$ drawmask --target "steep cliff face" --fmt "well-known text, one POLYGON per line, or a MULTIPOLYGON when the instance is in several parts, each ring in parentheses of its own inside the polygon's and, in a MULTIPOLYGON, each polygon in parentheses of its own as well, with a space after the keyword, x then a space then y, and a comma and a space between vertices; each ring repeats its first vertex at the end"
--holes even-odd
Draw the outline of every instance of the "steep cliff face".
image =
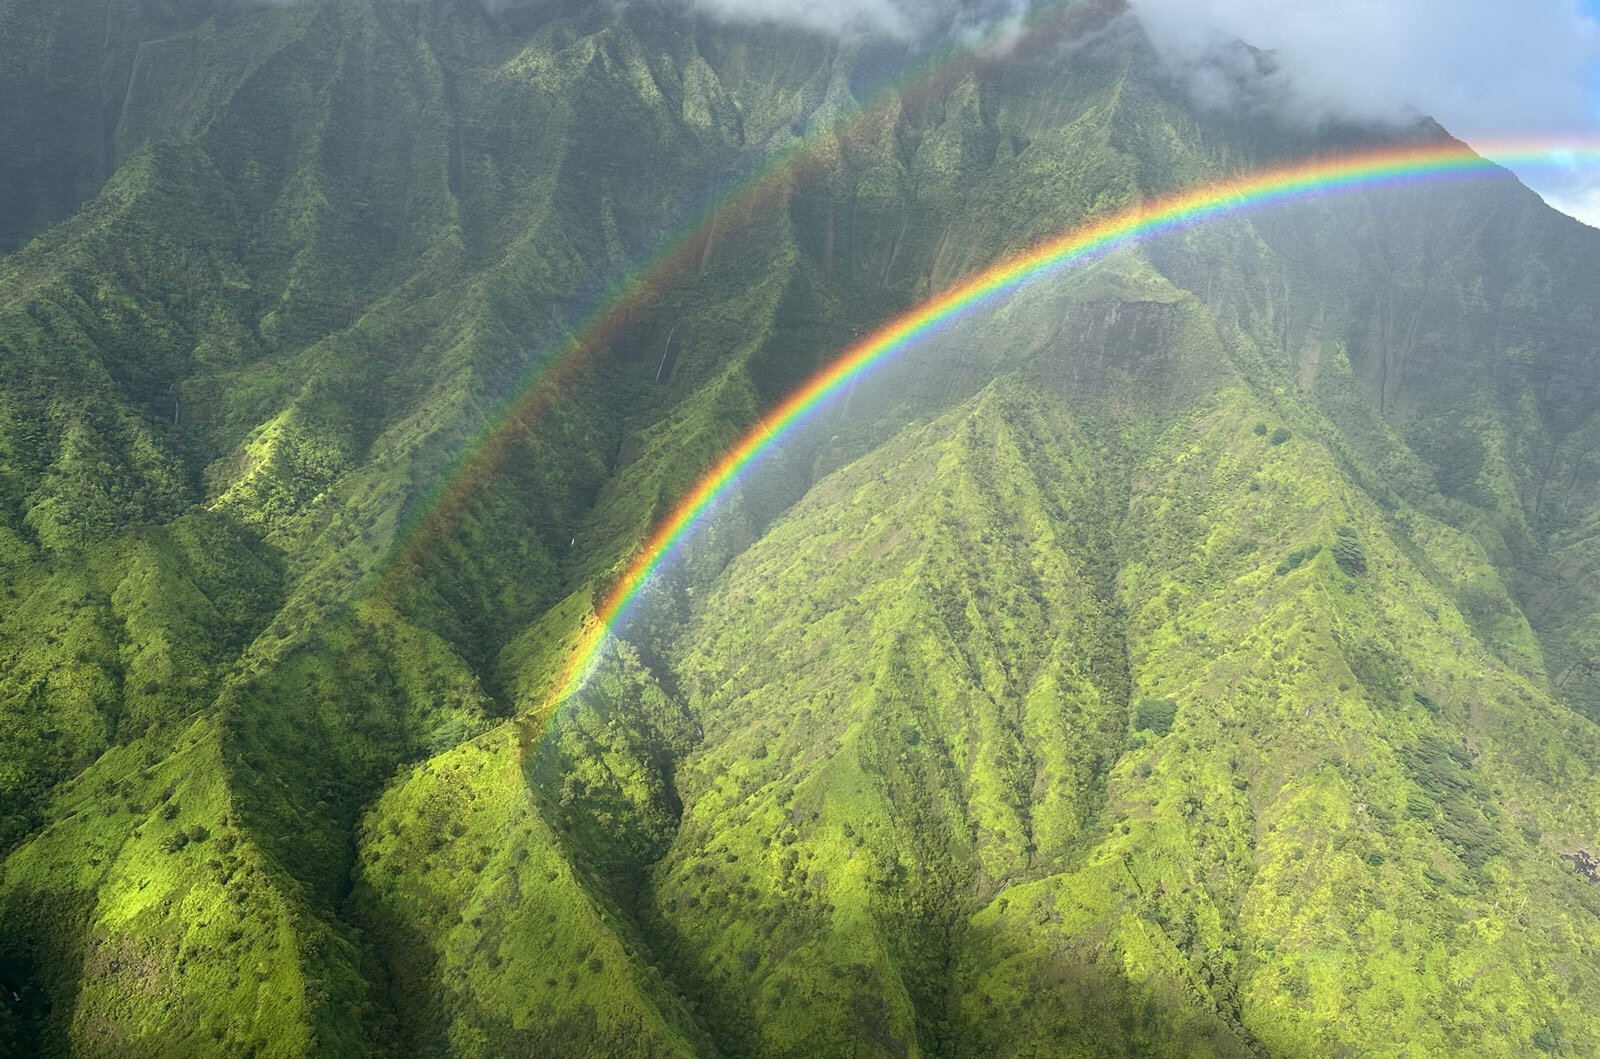
POLYGON ((1600 239, 1507 178, 1353 194, 1204 225, 1045 281, 935 337, 828 409, 724 503, 647 596, 587 688, 544 718, 551 677, 623 559, 747 425, 859 335, 970 272, 1049 235, 1186 185, 1395 132, 1342 129, 1319 138, 1195 111, 1115 4, 1067 4, 1011 50, 941 56, 693 18, 673 6, 323 0, 272 6, 0 1, 1 153, 0 383, 0 1049, 22 1054, 1372 1054, 1594 1050, 1600 894, 1586 868, 1600 843, 1600 324, 1593 303, 1600 239))

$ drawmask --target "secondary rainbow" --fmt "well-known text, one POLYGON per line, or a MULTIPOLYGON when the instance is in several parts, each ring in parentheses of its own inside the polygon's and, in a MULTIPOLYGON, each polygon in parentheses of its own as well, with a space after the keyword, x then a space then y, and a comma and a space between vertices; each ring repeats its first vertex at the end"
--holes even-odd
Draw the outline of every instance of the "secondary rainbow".
POLYGON ((1090 19, 1075 3, 1058 3, 1039 6, 1020 27, 998 27, 979 39, 936 51, 882 82, 861 103, 830 118, 816 120, 801 138, 769 156, 754 170, 711 198, 688 222, 659 241, 650 255, 600 293, 573 328, 536 356, 507 397, 500 401, 400 527, 373 592, 381 598, 401 588, 411 573, 453 533, 457 516, 500 467, 527 429, 560 396, 597 351, 608 347, 626 328, 631 320, 684 276, 701 272, 712 255, 713 244, 772 204, 781 203, 792 183, 858 135, 869 135, 897 101, 919 92, 936 90, 943 79, 956 78, 984 60, 990 44, 1009 52, 1050 44, 1084 31, 1090 19))
MULTIPOLYGON (((1506 170, 1456 141, 1404 145, 1363 153, 1320 158, 1238 176, 1155 200, 1083 225, 977 273, 885 325, 832 362, 755 424, 698 482, 639 549, 596 609, 595 618, 581 630, 552 696, 542 705, 545 714, 582 688, 602 658, 607 639, 652 578, 710 508, 748 469, 848 386, 963 314, 1005 297, 1034 279, 1075 267, 1151 237, 1249 211, 1333 193, 1420 182, 1496 175, 1511 180, 1506 170)), ((1514 142, 1482 145, 1499 162, 1523 168, 1547 166, 1566 170, 1600 161, 1600 147, 1590 144, 1514 142)))

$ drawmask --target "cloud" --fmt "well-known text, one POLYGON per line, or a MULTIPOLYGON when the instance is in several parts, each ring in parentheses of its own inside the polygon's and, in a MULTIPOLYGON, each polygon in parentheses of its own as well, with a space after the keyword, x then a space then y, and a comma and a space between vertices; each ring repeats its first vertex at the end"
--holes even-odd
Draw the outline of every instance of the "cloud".
POLYGON ((1592 128, 1597 114, 1590 81, 1600 54, 1600 27, 1571 0, 1132 0, 1132 8, 1163 55, 1184 73, 1204 79, 1203 89, 1215 91, 1236 61, 1229 46, 1239 40, 1267 53, 1282 100, 1305 119, 1408 120, 1424 113, 1467 135, 1550 133, 1592 128))
POLYGON ((847 37, 885 37, 905 41, 923 40, 934 36, 971 31, 1014 21, 1026 5, 1026 0, 690 0, 696 8, 716 17, 737 21, 782 23, 847 37))
POLYGON ((737 21, 776 22, 795 24, 807 29, 851 35, 885 35, 899 38, 911 35, 915 16, 894 0, 817 0, 789 5, 778 0, 696 0, 695 6, 711 15, 737 21))
MULTIPOLYGON (((1284 119, 1314 126, 1328 121, 1407 123, 1428 115, 1471 144, 1518 138, 1587 139, 1593 142, 1600 131, 1600 26, 1573 0, 1130 0, 1133 10, 1171 69, 1186 81, 1202 106, 1269 110, 1284 119), (1238 47, 1241 40, 1258 52, 1238 47)), ((1600 217, 1600 176, 1587 169, 1524 168, 1523 178, 1561 208, 1592 221, 1600 217)))
POLYGON ((1546 201, 1555 208, 1593 227, 1600 228, 1600 181, 1590 181, 1586 185, 1581 183, 1567 190, 1553 190, 1545 195, 1546 201))
MULTIPOLYGON (((1460 135, 1496 137, 1594 130, 1599 123, 1600 24, 1583 12, 1579 0, 1127 0, 1161 54, 1191 83, 1202 103, 1218 106, 1274 106, 1284 116, 1314 123, 1329 120, 1409 122, 1422 115, 1433 116, 1460 135), (1257 57, 1237 45, 1241 41, 1258 50, 1257 57)), ((699 10, 721 19, 784 23, 847 36, 876 36, 912 40, 949 32, 989 27, 1019 17, 1029 0, 685 0, 699 10)))

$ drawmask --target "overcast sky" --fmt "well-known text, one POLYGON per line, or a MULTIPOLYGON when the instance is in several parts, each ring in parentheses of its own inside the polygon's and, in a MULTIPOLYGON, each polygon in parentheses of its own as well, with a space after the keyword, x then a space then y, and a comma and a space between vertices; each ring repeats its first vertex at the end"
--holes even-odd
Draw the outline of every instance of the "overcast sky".
MULTIPOLYGON (((1239 39, 1274 55, 1279 72, 1272 93, 1287 120, 1312 122, 1328 117, 1405 121, 1424 113, 1487 153, 1497 139, 1536 137, 1600 140, 1600 0, 1130 0, 1134 10, 1173 68, 1188 80, 1200 101, 1214 106, 1239 105, 1227 85, 1228 45, 1239 39)), ((692 0, 706 10, 730 17, 775 18, 851 34, 878 33, 910 38, 949 26, 954 11, 964 11, 963 21, 1002 18, 1025 0, 692 0)), ((1521 167, 1520 176, 1556 206, 1600 227, 1600 178, 1591 166, 1521 167)))

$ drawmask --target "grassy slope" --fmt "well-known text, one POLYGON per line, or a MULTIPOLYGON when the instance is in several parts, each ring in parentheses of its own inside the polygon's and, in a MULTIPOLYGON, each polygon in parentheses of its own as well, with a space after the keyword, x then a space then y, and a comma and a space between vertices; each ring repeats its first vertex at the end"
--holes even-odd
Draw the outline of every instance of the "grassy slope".
POLYGON ((712 1025, 763 1055, 837 1049, 844 1040, 1009 1055, 1046 1039, 1096 1055, 1109 1039, 1186 1054, 1318 1054, 1342 1046, 1373 1055, 1411 1043, 1517 1054, 1556 1031, 1581 1052, 1598 1031, 1566 986, 1581 990, 1600 904, 1559 855, 1592 833, 1596 735, 1477 639, 1449 593, 1414 562, 1394 520, 1352 486, 1312 438, 1274 444, 1253 426, 1275 418, 1247 391, 1226 389, 1150 441, 1105 463, 1063 453, 1061 416, 992 394, 830 477, 723 577, 690 634, 680 677, 706 740, 678 772, 685 814, 674 848, 657 869, 655 901, 694 978, 724 1005, 712 1025), (1072 532, 1029 486, 1042 465, 1082 492, 1127 474, 1126 498, 1077 494, 1100 538, 1072 532), (1071 569, 1110 552, 1125 556, 1113 598, 1098 608, 1071 569), (1094 642, 1126 642, 1128 673, 1115 695, 1095 683, 1094 642), (1076 599, 1089 613, 1075 632, 1025 595, 1041 582, 1055 607, 1076 599), (1353 575, 1339 565, 1341 531, 1358 542, 1365 568, 1353 575), (1001 481, 1021 510, 993 506, 981 483, 1001 481), (1175 706, 1153 732, 1139 724, 1151 702, 1175 706), (1015 549, 1035 566, 984 575, 1015 549), (1064 640, 1068 657, 1040 659, 1064 640))

